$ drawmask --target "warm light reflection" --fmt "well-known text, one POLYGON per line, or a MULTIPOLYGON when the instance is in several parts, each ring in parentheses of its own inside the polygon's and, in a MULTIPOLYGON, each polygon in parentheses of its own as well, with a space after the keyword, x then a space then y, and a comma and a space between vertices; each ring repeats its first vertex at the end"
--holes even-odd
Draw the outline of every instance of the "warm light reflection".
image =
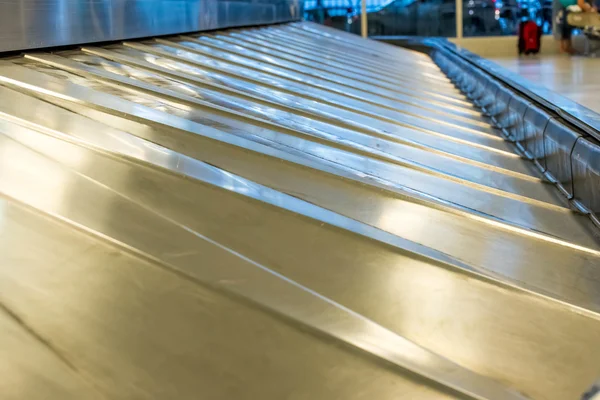
MULTIPOLYGON (((20 144, 12 140, 4 138, 0 140, 0 179, 4 193, 27 204, 55 212, 59 211, 63 205, 64 195, 70 191, 70 178, 61 171, 50 160, 46 159, 20 144)), ((71 153, 71 157, 78 157, 71 153)), ((83 161, 79 159, 75 161, 83 161)))

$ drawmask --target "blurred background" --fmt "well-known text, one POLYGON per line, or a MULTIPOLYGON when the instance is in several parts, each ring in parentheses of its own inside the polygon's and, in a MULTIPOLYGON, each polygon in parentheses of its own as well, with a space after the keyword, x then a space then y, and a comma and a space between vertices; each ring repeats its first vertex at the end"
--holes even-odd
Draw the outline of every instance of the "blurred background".
MULTIPOLYGON (((457 37, 456 16, 456 5, 461 3, 454 0, 365 0, 368 17, 368 36, 432 36, 457 37)), ((552 34, 553 6, 552 0, 462 0, 462 33, 463 37, 500 36, 516 35, 519 22, 526 19, 534 20, 542 29, 544 34, 552 34)), ((353 33, 360 34, 361 18, 361 0, 305 0, 305 19, 353 33)))

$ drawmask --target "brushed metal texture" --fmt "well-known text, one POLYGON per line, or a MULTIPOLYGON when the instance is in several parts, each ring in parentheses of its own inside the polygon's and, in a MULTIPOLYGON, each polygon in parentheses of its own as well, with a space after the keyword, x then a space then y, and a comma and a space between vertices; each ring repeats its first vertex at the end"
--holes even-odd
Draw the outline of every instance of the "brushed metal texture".
POLYGON ((266 0, 252 1, 248 0, 232 1, 210 0, 27 0, 18 1, 0 0, 0 52, 12 51, 127 39, 215 29, 229 27, 278 23, 300 19, 302 14, 302 2, 298 0, 266 0))

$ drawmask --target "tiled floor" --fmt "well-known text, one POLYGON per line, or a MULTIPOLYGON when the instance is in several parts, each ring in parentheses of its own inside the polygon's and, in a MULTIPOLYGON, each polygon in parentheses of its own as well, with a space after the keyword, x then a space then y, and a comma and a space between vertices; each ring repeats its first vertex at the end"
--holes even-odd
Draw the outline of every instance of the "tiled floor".
POLYGON ((526 78, 550 88, 595 111, 600 113, 600 59, 596 58, 556 56, 549 56, 537 59, 502 58, 493 60, 497 63, 510 70, 518 73, 526 78))

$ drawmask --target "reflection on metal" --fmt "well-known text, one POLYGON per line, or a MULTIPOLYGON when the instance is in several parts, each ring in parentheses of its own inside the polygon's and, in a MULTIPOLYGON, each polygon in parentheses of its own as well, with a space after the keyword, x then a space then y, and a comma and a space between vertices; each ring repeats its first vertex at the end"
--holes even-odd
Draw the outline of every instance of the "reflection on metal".
POLYGON ((298 0, 137 0, 0 0, 0 52, 126 39, 198 31, 220 29, 228 27, 278 23, 299 20, 302 15, 303 2, 298 0))
MULTIPOLYGON (((578 398, 600 375, 600 304, 598 231, 589 218, 570 209, 567 201, 450 82, 427 55, 347 36, 312 24, 300 23, 76 49, 55 53, 34 53, 0 62, 0 342, 1 361, 11 365, 0 386, 9 399, 125 398, 229 399, 334 398, 421 399, 553 399, 578 398)), ((536 113, 519 129, 535 132, 536 113)))
POLYGON ((600 154, 600 131, 594 128, 594 121, 600 117, 589 111, 584 116, 572 111, 577 107, 570 107, 561 99, 549 97, 544 101, 558 100, 552 107, 541 108, 541 104, 531 102, 537 96, 525 97, 521 94, 526 91, 521 85, 502 86, 491 76, 481 70, 477 64, 473 65, 460 58, 445 46, 434 51, 434 59, 447 74, 473 101, 481 106, 492 119, 496 121, 506 138, 517 146, 524 156, 532 161, 548 181, 553 182, 569 201, 573 207, 589 215, 596 225, 600 228, 600 199, 598 195, 600 184, 600 171, 598 154, 600 154), (561 107, 561 112, 556 113, 556 107, 561 107), (587 129, 580 129, 583 125, 587 129))

